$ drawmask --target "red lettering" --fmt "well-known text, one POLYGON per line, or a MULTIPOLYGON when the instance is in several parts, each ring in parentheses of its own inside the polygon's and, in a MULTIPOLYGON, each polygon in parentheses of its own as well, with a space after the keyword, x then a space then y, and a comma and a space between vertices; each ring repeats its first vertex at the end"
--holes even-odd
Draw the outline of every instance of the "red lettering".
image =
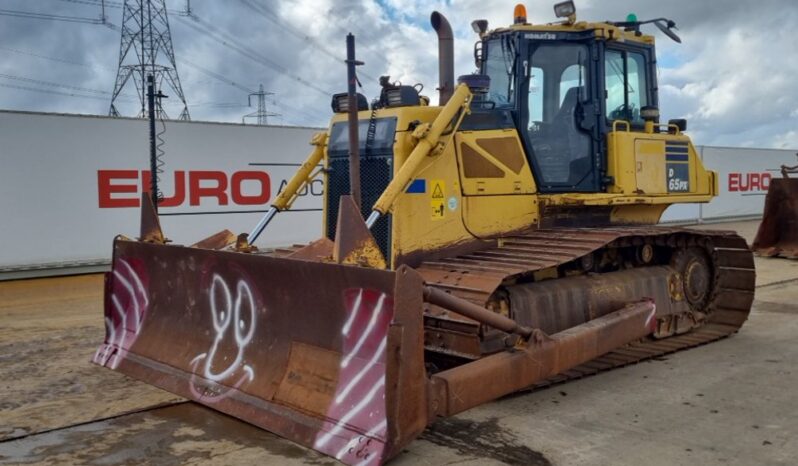
POLYGON ((748 173, 744 175, 740 173, 739 184, 739 190, 745 192, 750 190, 750 174, 748 173))
POLYGON ((751 191, 756 190, 760 190, 760 179, 761 175, 758 173, 751 173, 753 174, 749 174, 750 178, 750 189, 751 191))
POLYGON ((227 178, 225 173, 220 171, 193 171, 189 173, 189 185, 190 199, 189 201, 191 206, 196 206, 200 205, 200 199, 204 197, 212 197, 216 198, 219 206, 228 204, 227 187, 227 178), (202 181, 211 182, 215 182, 215 186, 202 186, 202 181))
POLYGON ((138 193, 138 186, 135 184, 115 184, 112 180, 138 180, 138 173, 136 170, 98 170, 98 198, 99 208, 139 207, 141 200, 137 197, 113 197, 114 194, 123 193, 138 193))
POLYGON ((264 172, 254 171, 242 171, 233 173, 231 180, 231 196, 233 203, 240 205, 261 205, 269 201, 271 191, 270 186, 270 179, 268 174, 264 172), (251 195, 246 195, 242 193, 242 183, 245 181, 252 181, 260 183, 260 189, 259 194, 251 195))
POLYGON ((739 191, 739 184, 740 174, 738 173, 730 173, 729 176, 728 184, 728 188, 730 192, 734 192, 739 191))
MULTIPOLYGON (((174 195, 170 197, 164 197, 163 199, 159 204, 160 207, 173 207, 180 206, 185 200, 185 171, 174 171, 174 195)), ((141 176, 142 188, 144 192, 149 193, 151 190, 151 171, 142 171, 141 176)), ((159 185, 159 190, 163 194, 163 189, 159 185)), ((164 179, 162 175, 159 179, 160 180, 164 179)))
POLYGON ((769 189, 769 186, 772 176, 770 173, 762 173, 761 176, 761 190, 766 191, 769 189))

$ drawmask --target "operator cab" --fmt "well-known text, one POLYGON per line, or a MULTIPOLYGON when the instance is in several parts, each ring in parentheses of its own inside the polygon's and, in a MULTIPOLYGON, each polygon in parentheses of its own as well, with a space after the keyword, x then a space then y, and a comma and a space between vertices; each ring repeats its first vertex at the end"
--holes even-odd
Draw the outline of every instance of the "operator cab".
MULTIPOLYGON (((643 131, 646 117, 656 121, 657 94, 655 49, 653 37, 639 33, 639 26, 646 23, 632 18, 622 23, 575 23, 575 11, 571 2, 565 2, 554 7, 559 16, 568 18, 563 22, 539 26, 527 24, 525 8, 516 7, 515 24, 510 27, 487 32, 487 21, 474 21, 474 27, 482 39, 474 50, 479 73, 490 78, 489 88, 474 112, 496 112, 509 114, 522 139, 540 192, 545 193, 570 192, 603 192, 613 181, 607 174, 607 136, 617 124, 628 125, 631 131, 643 131)), ((671 37, 672 22, 667 22, 665 26, 655 23, 661 29, 666 26, 671 37)))

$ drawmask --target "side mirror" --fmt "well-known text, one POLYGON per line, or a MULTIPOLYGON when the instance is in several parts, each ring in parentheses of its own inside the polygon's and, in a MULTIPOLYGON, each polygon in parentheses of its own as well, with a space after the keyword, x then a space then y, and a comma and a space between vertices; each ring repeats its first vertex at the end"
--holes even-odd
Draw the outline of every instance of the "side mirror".
POLYGON ((673 125, 677 127, 678 127, 680 132, 685 132, 687 129, 687 123, 686 119, 672 119, 668 121, 668 126, 673 125))

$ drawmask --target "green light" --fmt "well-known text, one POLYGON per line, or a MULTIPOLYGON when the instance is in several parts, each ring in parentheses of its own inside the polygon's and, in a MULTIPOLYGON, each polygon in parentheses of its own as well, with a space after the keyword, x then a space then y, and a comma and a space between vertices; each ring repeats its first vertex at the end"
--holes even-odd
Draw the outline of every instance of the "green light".
POLYGON ((633 13, 631 13, 627 15, 626 22, 637 22, 638 20, 637 15, 633 13))

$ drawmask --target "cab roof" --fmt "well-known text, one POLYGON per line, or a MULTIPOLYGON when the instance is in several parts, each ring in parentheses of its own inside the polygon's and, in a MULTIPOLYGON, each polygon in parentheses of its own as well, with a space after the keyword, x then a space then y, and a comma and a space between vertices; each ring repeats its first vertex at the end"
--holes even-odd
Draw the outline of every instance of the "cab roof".
POLYGON ((522 24, 514 24, 508 27, 495 29, 487 32, 481 38, 488 39, 495 35, 507 32, 583 32, 593 30, 597 39, 612 40, 622 42, 633 42, 648 45, 652 45, 656 42, 653 36, 634 31, 629 31, 624 28, 605 22, 589 22, 581 21, 571 24, 565 23, 535 24, 524 23, 522 24))

